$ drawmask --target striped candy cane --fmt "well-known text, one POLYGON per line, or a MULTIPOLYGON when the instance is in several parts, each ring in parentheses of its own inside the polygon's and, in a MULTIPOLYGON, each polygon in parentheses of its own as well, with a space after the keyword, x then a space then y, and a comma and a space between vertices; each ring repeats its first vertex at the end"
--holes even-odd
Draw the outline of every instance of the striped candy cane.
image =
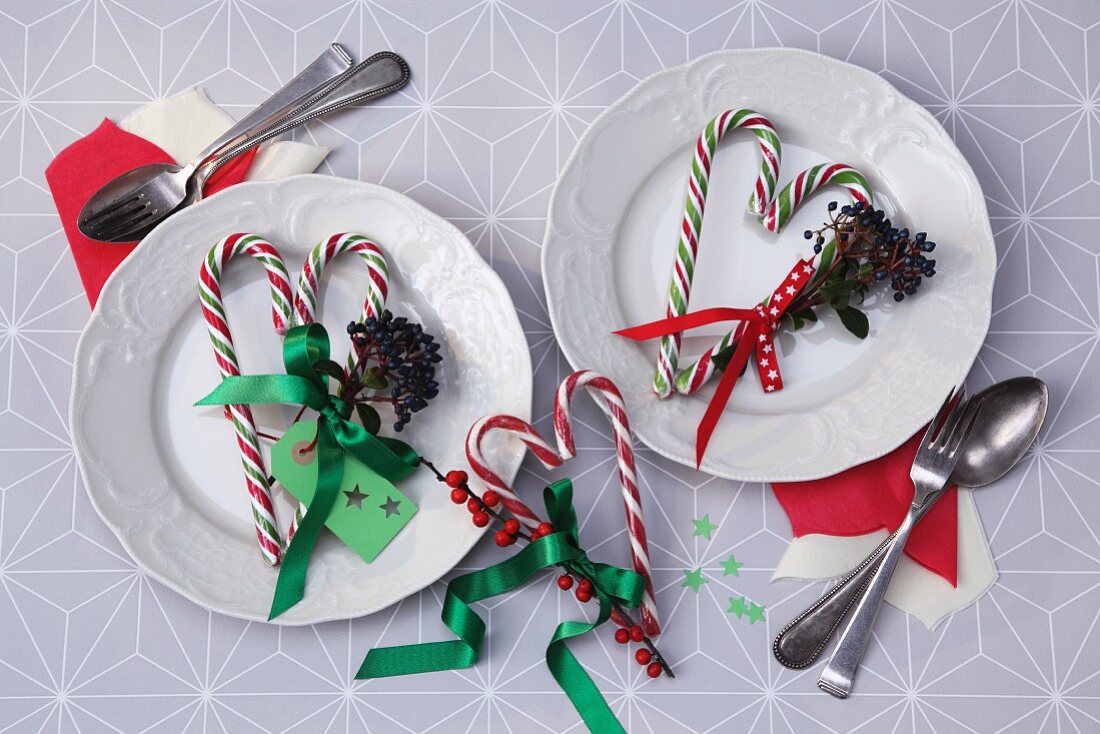
POLYGON ((646 585, 640 609, 641 624, 647 635, 655 636, 660 633, 660 624, 657 616, 646 531, 637 484, 634 455, 629 421, 622 395, 613 381, 593 371, 581 370, 569 375, 560 385, 555 399, 554 422, 560 456, 566 461, 576 455, 571 413, 572 398, 578 388, 586 388, 596 401, 606 408, 611 418, 626 516, 626 524, 631 545, 633 569, 645 579, 646 585))
MULTIPOLYGON (((367 267, 370 280, 360 320, 381 315, 389 292, 389 270, 385 256, 380 247, 362 235, 353 233, 336 233, 318 243, 307 256, 299 277, 297 291, 294 301, 294 311, 299 325, 311 324, 315 321, 319 298, 319 284, 325 268, 335 257, 346 252, 358 253, 367 267)), ((293 522, 288 531, 288 538, 292 538, 306 510, 306 505, 299 503, 293 522)), ((347 369, 349 374, 358 367, 353 349, 347 357, 347 369)))
MULTIPOLYGON (((266 270, 271 290, 273 323, 277 333, 284 335, 291 319, 292 292, 289 275, 281 257, 271 244, 256 235, 237 233, 224 238, 210 250, 200 270, 199 295, 202 314, 207 324, 217 363, 222 377, 241 375, 222 298, 220 279, 229 259, 239 254, 246 254, 258 260, 266 270)), ((226 413, 234 425, 258 540, 263 558, 269 565, 277 565, 282 559, 282 542, 252 411, 245 404, 226 407, 226 413)))
MULTIPOLYGON (((694 274, 713 157, 718 144, 728 130, 742 128, 751 130, 757 138, 761 153, 762 163, 749 204, 749 211, 759 217, 764 216, 772 202, 777 185, 781 154, 781 143, 773 125, 765 117, 749 109, 728 110, 709 122, 696 142, 674 265, 668 293, 666 315, 670 317, 686 314, 694 274)), ((671 393, 681 345, 681 335, 662 337, 653 386, 654 392, 662 399, 671 393)))
POLYGON ((466 453, 468 462, 473 472, 486 486, 499 494, 504 507, 524 525, 532 529, 537 527, 543 520, 519 498, 509 485, 489 466, 482 450, 482 442, 490 432, 501 432, 524 443, 546 468, 557 468, 564 461, 528 422, 510 415, 493 415, 481 418, 472 425, 466 440, 466 453))

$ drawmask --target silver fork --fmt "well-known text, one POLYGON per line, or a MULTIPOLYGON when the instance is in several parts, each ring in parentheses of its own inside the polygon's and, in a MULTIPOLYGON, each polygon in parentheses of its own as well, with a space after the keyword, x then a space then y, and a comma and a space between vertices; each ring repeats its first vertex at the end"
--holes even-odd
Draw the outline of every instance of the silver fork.
POLYGON ((945 487, 960 456, 960 449, 970 431, 981 408, 981 399, 967 402, 962 388, 948 396, 926 431, 913 463, 910 475, 914 485, 913 502, 855 612, 817 684, 822 690, 839 698, 847 698, 851 691, 854 678, 872 635, 874 625, 892 576, 903 550, 907 539, 927 500, 945 487))

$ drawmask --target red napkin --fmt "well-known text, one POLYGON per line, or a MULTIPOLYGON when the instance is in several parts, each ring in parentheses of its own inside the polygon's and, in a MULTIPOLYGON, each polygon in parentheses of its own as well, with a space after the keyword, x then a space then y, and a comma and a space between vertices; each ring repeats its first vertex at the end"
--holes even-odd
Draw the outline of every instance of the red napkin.
MULTIPOLYGON (((821 480, 772 484, 775 494, 790 519, 795 538, 814 533, 841 536, 861 535, 883 528, 892 531, 899 526, 912 500, 913 487, 909 477, 910 468, 924 433, 924 429, 901 446, 885 456, 821 480)), ((957 491, 953 485, 911 533, 905 551, 912 559, 957 586, 957 491)))
MULTIPOLYGON (((90 134, 75 141, 59 153, 47 167, 45 174, 90 304, 94 307, 103 283, 123 259, 133 250, 137 243, 102 243, 86 237, 78 230, 77 219, 80 210, 92 194, 114 177, 143 164, 173 161, 166 153, 151 142, 120 129, 110 119, 104 119, 100 126, 90 134)), ((253 148, 225 165, 214 174, 205 189, 207 195, 239 182, 243 179, 257 149, 253 148)))

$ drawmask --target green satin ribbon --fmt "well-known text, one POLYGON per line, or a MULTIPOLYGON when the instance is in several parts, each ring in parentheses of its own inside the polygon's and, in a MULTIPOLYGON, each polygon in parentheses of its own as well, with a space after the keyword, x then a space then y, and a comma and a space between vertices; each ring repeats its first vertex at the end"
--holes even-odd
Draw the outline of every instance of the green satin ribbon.
POLYGON ((346 451, 384 478, 395 483, 408 476, 420 465, 416 451, 400 440, 373 436, 360 425, 351 421, 352 406, 339 397, 329 393, 328 375, 341 368, 330 360, 330 342, 325 328, 318 323, 293 328, 287 332, 283 344, 283 359, 287 374, 233 376, 225 378, 215 390, 195 404, 201 406, 270 403, 289 403, 307 406, 320 414, 316 443, 318 474, 316 489, 305 514, 285 553, 280 570, 269 616, 269 621, 292 607, 303 598, 309 559, 316 540, 334 504, 343 476, 346 451))
POLYGON ((448 585, 441 616, 444 623, 458 636, 458 640, 373 649, 367 655, 355 678, 374 678, 466 668, 477 663, 486 628, 484 622, 469 605, 507 592, 522 585, 538 570, 558 565, 578 576, 590 579, 599 605, 599 612, 594 622, 566 621, 558 625, 547 648, 546 658, 549 669, 590 730, 599 734, 625 731, 610 709, 593 681, 566 645, 567 640, 585 634, 605 622, 611 616, 613 600, 630 609, 639 605, 645 585, 644 578, 633 571, 591 561, 579 546, 576 515, 572 503, 572 484, 565 478, 544 489, 544 499, 551 522, 556 531, 529 544, 518 553, 497 565, 453 579, 448 585))

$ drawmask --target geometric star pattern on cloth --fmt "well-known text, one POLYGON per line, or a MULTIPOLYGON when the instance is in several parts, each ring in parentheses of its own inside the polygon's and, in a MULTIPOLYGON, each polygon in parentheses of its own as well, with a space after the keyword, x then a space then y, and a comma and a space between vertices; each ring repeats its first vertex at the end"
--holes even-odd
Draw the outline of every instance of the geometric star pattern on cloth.
MULTIPOLYGON (((927 108, 959 145, 982 183, 999 253, 992 326, 968 385, 973 390, 1018 374, 1035 373, 1051 385, 1051 410, 1038 444, 1007 478, 974 494, 1001 576, 989 595, 932 631, 891 607, 881 613, 855 699, 841 705, 814 690, 813 674, 782 669, 769 657, 770 638, 828 586, 768 582, 791 531, 774 497, 762 485, 709 478, 640 449, 638 472, 665 635, 659 645, 674 661, 676 680, 653 680, 601 630, 577 653, 628 730, 672 734, 706 731, 848 732, 858 705, 860 732, 1090 732, 1100 719, 1100 548, 1095 533, 1100 455, 1097 250, 1092 236, 1100 219, 1097 17, 1092 3, 933 3, 838 0, 828 3, 424 3, 299 3, 8 3, 0 21, 0 186, 0 624, 0 719, 14 731, 323 732, 578 731, 578 721, 544 666, 545 641, 557 622, 590 613, 551 583, 533 582, 484 609, 494 652, 474 668, 413 679, 348 683, 366 648, 446 635, 438 617, 445 580, 503 558, 489 536, 446 578, 388 610, 347 622, 277 629, 204 611, 140 572, 92 509, 75 465, 67 422, 72 354, 89 311, 41 174, 53 154, 109 116, 117 120, 132 109, 196 85, 238 117, 334 39, 360 55, 390 47, 406 56, 415 71, 410 85, 391 97, 309 126, 300 139, 335 148, 320 170, 396 188, 457 224, 505 281, 529 341, 535 375, 533 417, 551 431, 552 389, 572 370, 553 342, 538 266, 549 193, 561 165, 592 118, 642 77, 717 48, 782 45, 817 50, 874 70, 927 108), (727 598, 767 600, 764 621, 731 626, 727 598), (709 543, 685 536, 704 507, 722 528, 709 543), (721 559, 750 554, 753 568, 723 578, 721 559), (697 593, 681 586, 683 570, 699 568, 712 577, 697 593), (715 689, 737 702, 714 719, 715 689)), ((612 438, 597 407, 577 407, 579 450, 573 466, 582 541, 594 560, 629 563, 621 510, 606 490, 617 482, 612 438)), ((521 492, 534 498, 550 475, 528 459, 516 482, 521 492)))

